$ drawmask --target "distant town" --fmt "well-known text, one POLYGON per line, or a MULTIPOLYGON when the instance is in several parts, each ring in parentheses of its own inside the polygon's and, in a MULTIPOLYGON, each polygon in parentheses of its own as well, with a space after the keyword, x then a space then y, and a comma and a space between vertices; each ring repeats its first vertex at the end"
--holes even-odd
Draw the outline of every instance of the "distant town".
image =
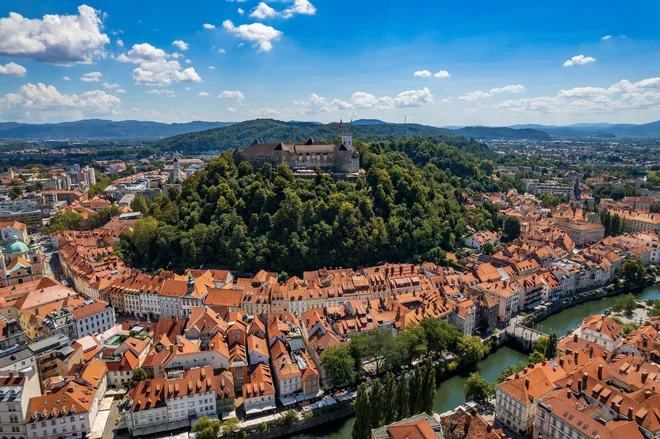
MULTIPOLYGON (((660 294, 655 267, 660 260, 660 184, 653 162, 625 158, 621 163, 617 148, 531 141, 492 142, 489 159, 478 159, 473 176, 465 172, 455 183, 474 177, 500 190, 479 190, 467 185, 452 192, 466 220, 434 259, 388 261, 356 266, 322 266, 295 272, 245 269, 252 261, 233 268, 217 260, 180 268, 180 261, 159 260, 160 268, 147 255, 182 217, 184 195, 204 210, 212 198, 223 213, 242 175, 260 175, 262 187, 266 178, 322 186, 324 179, 347 188, 373 184, 375 150, 412 152, 396 144, 368 145, 345 132, 335 140, 258 142, 229 151, 141 153, 100 160, 83 158, 80 163, 41 161, 33 154, 28 165, 5 165, 0 184, 0 323, 1 403, 0 432, 13 439, 145 437, 307 437, 333 425, 338 437, 386 439, 411 438, 648 438, 660 433, 659 367, 660 294), (561 332, 543 323, 594 303, 599 312, 587 312, 561 332), (203 198, 196 192, 211 185, 225 195, 203 198), (462 380, 448 395, 441 389, 452 380, 462 380), (490 358, 502 358, 503 363, 485 367, 490 358), (580 165, 584 153, 591 164, 580 165)), ((464 165, 466 158, 458 158, 447 168, 464 165)), ((431 143, 443 154, 451 147, 431 143)), ((204 250, 198 247, 193 259, 199 261, 204 250)), ((399 192, 402 178, 392 171, 399 192)))

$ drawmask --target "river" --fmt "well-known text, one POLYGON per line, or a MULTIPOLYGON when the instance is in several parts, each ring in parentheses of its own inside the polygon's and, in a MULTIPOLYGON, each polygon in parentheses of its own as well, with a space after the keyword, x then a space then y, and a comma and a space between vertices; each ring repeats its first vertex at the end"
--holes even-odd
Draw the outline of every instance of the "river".
MULTIPOLYGON (((573 306, 545 319, 535 327, 540 330, 547 333, 554 332, 561 338, 569 330, 577 328, 585 317, 595 314, 602 313, 605 309, 613 307, 618 296, 613 296, 573 306)), ((434 403, 434 411, 439 414, 453 409, 465 402, 464 387, 468 374, 455 376, 439 383, 436 397, 434 403)), ((508 347, 504 346, 477 364, 476 368, 487 381, 494 382, 502 369, 508 366, 524 360, 528 357, 508 347)), ((348 418, 329 425, 325 425, 290 437, 289 439, 343 439, 351 437, 353 418, 348 418)), ((655 300, 660 299, 660 286, 653 286, 646 289, 634 297, 638 299, 647 300, 651 299, 655 300)))
MULTIPOLYGON (((545 319, 536 325, 535 328, 548 334, 553 332, 557 334, 560 338, 565 335, 567 331, 576 329, 585 317, 603 312, 608 308, 612 308, 617 300, 621 295, 607 297, 597 300, 587 302, 573 306, 562 311, 545 319)), ((644 289, 641 293, 634 295, 637 300, 656 300, 660 299, 660 286, 654 286, 644 289)))

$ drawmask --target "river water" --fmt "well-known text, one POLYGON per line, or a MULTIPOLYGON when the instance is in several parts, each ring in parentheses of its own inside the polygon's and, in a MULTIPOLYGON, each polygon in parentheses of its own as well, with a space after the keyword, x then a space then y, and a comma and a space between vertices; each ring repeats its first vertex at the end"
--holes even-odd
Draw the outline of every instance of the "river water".
MULTIPOLYGON (((546 333, 555 332, 560 338, 569 330, 577 328, 585 317, 595 314, 602 313, 605 309, 613 307, 618 296, 614 296, 576 305, 550 317, 539 323, 536 328, 546 333)), ((465 403, 464 388, 469 372, 464 375, 458 375, 439 383, 434 404, 435 413, 443 413, 465 403)), ((504 346, 477 364, 476 368, 487 381, 494 382, 502 369, 508 366, 524 360, 528 357, 510 348, 504 346)), ((348 418, 331 424, 327 424, 290 437, 290 439, 343 439, 351 437, 353 418, 348 418)), ((636 295, 637 299, 647 300, 651 299, 656 300, 660 299, 660 285, 648 288, 636 295)))

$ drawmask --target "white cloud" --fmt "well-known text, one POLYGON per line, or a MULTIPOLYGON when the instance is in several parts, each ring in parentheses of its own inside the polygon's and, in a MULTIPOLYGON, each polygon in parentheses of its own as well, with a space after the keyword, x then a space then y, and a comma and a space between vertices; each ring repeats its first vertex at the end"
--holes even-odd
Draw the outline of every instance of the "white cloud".
POLYGON ((429 89, 425 87, 424 89, 420 90, 416 90, 406 91, 398 94, 394 99, 394 105, 397 107, 417 107, 423 104, 428 103, 434 103, 434 97, 431 93, 429 89))
POLYGON ((245 11, 241 8, 238 8, 237 11, 239 15, 244 15, 245 11))
POLYGON ((607 93, 607 89, 596 87, 578 87, 573 89, 565 90, 561 89, 557 96, 560 97, 581 97, 601 95, 607 93))
POLYGON ((494 88, 490 90, 490 94, 494 94, 506 92, 513 93, 521 93, 526 91, 525 87, 521 85, 517 84, 519 85, 508 85, 503 87, 495 88, 494 88))
POLYGON ((299 114, 313 114, 332 111, 328 103, 326 98, 318 96, 316 93, 312 93, 308 101, 292 101, 296 105, 303 105, 298 111, 299 114))
POLYGON ((209 68, 207 69, 212 70, 216 70, 215 66, 212 65, 207 67, 209 68))
POLYGON ((120 54, 116 59, 121 62, 137 64, 141 65, 132 72, 132 77, 135 83, 151 86, 163 86, 171 84, 173 82, 201 82, 201 78, 192 67, 181 70, 180 62, 173 60, 168 62, 167 58, 174 55, 168 54, 163 50, 146 43, 134 45, 127 53, 120 54))
POLYGON ((123 62, 128 62, 138 64, 166 58, 168 56, 166 52, 147 43, 140 44, 136 44, 129 50, 127 54, 122 53, 117 58, 118 61, 123 62))
POLYGON ((11 11, 8 17, 0 18, 0 55, 8 57, 27 58, 36 61, 59 65, 90 64, 93 59, 105 56, 104 46, 110 43, 109 37, 101 31, 103 27, 102 19, 99 15, 99 11, 82 4, 78 9, 78 15, 46 15, 41 19, 28 19, 17 13, 11 11))
POLYGON ((201 78, 192 67, 184 69, 182 72, 176 71, 174 73, 174 79, 178 82, 202 82, 201 78))
POLYGON ((228 112, 235 113, 237 112, 237 110, 233 108, 229 107, 227 109, 228 112))
POLYGON ((230 19, 223 22, 223 28, 244 40, 252 42, 254 47, 258 47, 258 52, 268 52, 273 48, 272 41, 278 41, 283 34, 281 31, 277 30, 270 26, 267 26, 261 23, 243 24, 237 27, 233 23, 230 19))
POLYGON ((644 79, 634 83, 627 80, 622 80, 606 88, 589 86, 559 91, 556 97, 544 96, 534 98, 505 101, 495 107, 501 110, 512 112, 531 112, 576 114, 595 113, 604 113, 625 110, 660 109, 660 77, 644 79))
POLYGON ((267 117, 272 117, 280 114, 282 113, 278 110, 273 108, 267 107, 262 107, 251 111, 253 112, 251 113, 256 116, 267 117))
POLYGON ((212 30, 216 28, 215 25, 206 23, 204 25, 203 23, 203 28, 208 30, 212 30))
POLYGON ((189 44, 181 40, 177 40, 173 41, 172 45, 176 46, 179 50, 184 51, 188 50, 189 48, 189 44))
POLYGON ((222 54, 226 53, 225 49, 221 48, 216 51, 220 54, 222 54))
POLYGON ((71 79, 69 76, 65 76, 64 75, 63 80, 68 81, 72 80, 71 79))
POLYGON ((116 40, 116 45, 119 47, 124 47, 124 43, 123 40, 119 39, 116 40))
POLYGON ((606 35, 602 37, 601 40, 604 41, 608 40, 612 38, 612 35, 606 35))
POLYGON ((451 103, 452 99, 452 97, 447 97, 449 98, 445 98, 441 100, 441 103, 445 103, 446 104, 451 103))
POLYGON ((206 92, 201 92, 197 94, 199 95, 197 96, 204 97, 208 96, 210 95, 206 92))
POLYGON ((434 74, 427 70, 422 70, 420 71, 416 71, 414 74, 415 77, 429 78, 432 76, 436 78, 442 79, 443 78, 447 78, 451 76, 446 70, 441 70, 434 74))
POLYGON ((586 97, 601 96, 610 94, 625 93, 630 93, 644 91, 648 89, 660 88, 660 77, 655 77, 653 78, 649 78, 633 83, 627 80, 622 80, 616 83, 607 88, 586 86, 588 87, 578 87, 567 90, 561 89, 556 97, 574 98, 577 97, 586 97))
POLYGON ((316 8, 307 0, 294 0, 294 3, 292 7, 286 9, 282 12, 282 16, 286 19, 290 18, 296 14, 307 15, 316 15, 316 8))
POLYGON ((151 89, 147 91, 148 94, 161 95, 169 97, 175 97, 176 95, 175 91, 170 89, 151 89))
POLYGON ((89 91, 81 94, 74 94, 70 95, 62 94, 53 86, 47 86, 42 83, 34 84, 29 83, 21 87, 17 93, 9 93, 0 99, 0 113, 4 118, 46 120, 69 118, 83 118, 91 116, 110 114, 118 108, 121 103, 119 98, 100 90, 89 91))
POLYGON ((102 73, 98 72, 92 72, 84 74, 83 75, 80 79, 85 82, 99 82, 99 79, 103 76, 102 73))
POLYGON ((343 110, 354 109, 353 105, 349 102, 334 99, 331 103, 332 106, 338 110, 343 110))
POLYGON ((461 96, 460 95, 459 100, 466 101, 471 101, 483 99, 490 97, 489 93, 477 90, 478 91, 468 92, 465 96, 461 96))
POLYGON ((103 86, 108 89, 112 89, 119 88, 120 86, 120 85, 116 83, 111 83, 105 82, 104 81, 103 86))
POLYGON ((191 87, 185 87, 185 91, 190 91, 191 89, 191 87))
POLYGON ((491 89, 490 92, 486 92, 478 90, 474 91, 468 93, 464 96, 459 97, 459 100, 464 101, 474 101, 488 98, 492 97, 496 94, 501 93, 521 93, 526 91, 525 87, 519 84, 517 85, 509 85, 501 87, 491 89))
POLYGON ((340 110, 350 110, 354 109, 354 105, 352 103, 335 99, 330 102, 324 97, 319 96, 315 93, 312 93, 307 101, 293 101, 294 104, 302 107, 297 110, 297 114, 301 115, 323 113, 340 110))
POLYGON ((414 76, 417 77, 419 77, 428 78, 432 76, 431 72, 430 72, 427 70, 421 70, 423 71, 418 71, 414 72, 414 76))
POLYGON ((577 65, 584 65, 589 63, 596 62, 596 59, 592 57, 585 57, 583 54, 572 57, 570 60, 564 61, 566 62, 562 65, 566 67, 577 65))
POLYGON ((371 94, 363 92, 356 92, 352 94, 351 101, 354 107, 359 108, 372 108, 378 110, 391 110, 395 108, 416 107, 420 106, 424 104, 434 102, 434 96, 426 86, 423 90, 417 90, 405 91, 398 94, 393 98, 387 96, 381 97, 377 97, 371 94))
POLYGON ((187 64, 191 64, 192 62, 190 59, 186 59, 185 62, 187 64))
POLYGON ((0 74, 10 75, 17 76, 25 76, 27 71, 22 65, 17 64, 13 62, 11 62, 4 65, 4 66, 0 64, 0 74))
POLYGON ((237 48, 243 47, 244 45, 244 43, 239 43, 237 46, 237 48))
POLYGON ((260 2, 257 7, 253 8, 249 16, 256 19, 261 19, 261 20, 269 18, 273 18, 279 16, 279 13, 265 3, 264 2, 260 2))
POLYGON ((113 91, 116 93, 126 93, 126 90, 122 89, 117 89, 113 91))
POLYGON ((218 94, 217 98, 226 99, 235 99, 238 103, 242 103, 244 99, 244 95, 239 91, 223 91, 219 96, 218 94))

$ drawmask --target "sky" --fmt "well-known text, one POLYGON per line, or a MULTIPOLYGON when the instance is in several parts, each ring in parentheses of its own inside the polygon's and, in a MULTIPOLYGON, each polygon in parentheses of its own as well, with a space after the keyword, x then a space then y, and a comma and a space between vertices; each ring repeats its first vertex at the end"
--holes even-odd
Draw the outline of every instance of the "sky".
POLYGON ((365 118, 443 126, 536 124, 561 125, 576 123, 646 123, 660 119, 660 3, 656 0, 573 0, 569 1, 473 0, 469 2, 437 0, 187 0, 132 1, 4 0, 0 1, 0 120, 33 123, 56 122, 93 118, 168 122, 211 121, 240 121, 258 118, 328 122, 365 118))

